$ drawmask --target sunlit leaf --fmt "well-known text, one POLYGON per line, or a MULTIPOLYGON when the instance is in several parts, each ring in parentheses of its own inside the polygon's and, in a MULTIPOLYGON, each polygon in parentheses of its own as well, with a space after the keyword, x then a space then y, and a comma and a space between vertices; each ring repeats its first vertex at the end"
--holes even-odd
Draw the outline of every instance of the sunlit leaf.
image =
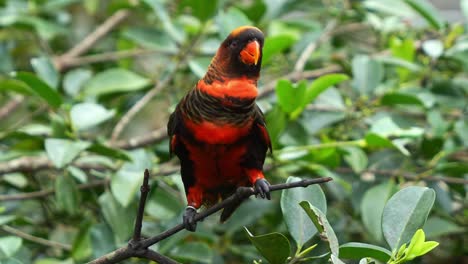
POLYGON ((140 90, 146 87, 150 84, 149 80, 134 73, 130 71, 120 68, 113 68, 101 72, 97 74, 85 83, 84 94, 89 95, 97 96, 111 93, 122 92, 127 92, 140 90))

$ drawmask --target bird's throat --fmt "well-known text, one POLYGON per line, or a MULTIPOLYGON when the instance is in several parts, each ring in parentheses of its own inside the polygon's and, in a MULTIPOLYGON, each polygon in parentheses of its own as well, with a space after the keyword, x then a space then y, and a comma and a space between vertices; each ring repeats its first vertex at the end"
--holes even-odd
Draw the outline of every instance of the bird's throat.
POLYGON ((208 84, 203 79, 198 82, 197 88, 206 93, 212 96, 223 99, 224 98, 230 98, 247 99, 252 100, 257 97, 258 93, 256 82, 250 79, 245 77, 239 78, 233 78, 223 81, 216 80, 208 84))

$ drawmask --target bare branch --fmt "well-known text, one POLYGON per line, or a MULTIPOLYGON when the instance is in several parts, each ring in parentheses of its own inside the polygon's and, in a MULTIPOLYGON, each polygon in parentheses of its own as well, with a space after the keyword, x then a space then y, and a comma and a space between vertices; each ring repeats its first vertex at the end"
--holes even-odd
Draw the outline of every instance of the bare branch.
POLYGON ((333 20, 328 23, 323 31, 323 32, 317 40, 310 43, 308 45, 303 51, 299 57, 299 58, 296 63, 294 69, 295 74, 299 74, 303 72, 305 65, 307 61, 312 54, 320 44, 328 40, 332 34, 335 27, 336 27, 337 21, 333 20))
POLYGON ((0 120, 1 120, 7 117, 18 107, 19 107, 24 100, 24 97, 20 95, 16 95, 18 96, 15 96, 7 103, 2 107, 0 109, 0 120))
POLYGON ((115 27, 121 22, 129 16, 130 12, 127 10, 119 10, 107 19, 99 26, 92 32, 88 35, 74 47, 65 53, 60 56, 55 58, 54 61, 56 67, 58 71, 62 71, 70 66, 68 62, 74 58, 77 57, 92 48, 93 45, 99 40, 106 35, 115 27))
POLYGON ((48 240, 43 238, 34 236, 26 233, 10 226, 6 225, 1 225, 1 229, 6 232, 22 238, 29 241, 46 246, 51 247, 62 249, 68 251, 72 250, 72 246, 67 244, 60 243, 55 241, 48 240))
MULTIPOLYGON (((131 257, 136 257, 149 258, 163 264, 170 263, 168 264, 177 263, 172 260, 153 251, 149 251, 147 248, 185 229, 183 223, 176 226, 150 238, 138 241, 131 240, 129 245, 118 249, 88 263, 89 264, 112 264, 131 257)), ((251 196, 258 194, 252 187, 239 187, 235 193, 221 202, 207 209, 200 213, 195 217, 195 221, 198 222, 213 214, 229 205, 242 201, 251 196)), ((301 187, 306 187, 313 184, 317 184, 329 182, 333 179, 327 176, 326 178, 306 179, 301 181, 279 184, 270 186, 270 191, 276 191, 286 189, 301 187)), ((140 207, 142 202, 141 199, 146 198, 142 195, 140 199, 140 207)), ((145 184, 142 187, 142 193, 144 188, 145 184)), ((145 178, 147 173, 145 170, 145 178)), ((141 207, 138 211, 139 214, 141 207)), ((140 218, 136 220, 142 220, 140 218)))
POLYGON ((133 241, 139 241, 141 238, 141 231, 144 212, 145 205, 148 193, 149 193, 150 187, 148 183, 150 175, 148 169, 145 169, 144 173, 144 177, 142 186, 140 188, 141 198, 140 196, 139 206, 135 222, 134 232, 133 237, 133 241))
POLYGON ((174 52, 170 52, 166 50, 157 50, 153 49, 149 50, 145 49, 134 49, 130 50, 125 50, 109 52, 85 56, 77 57, 70 57, 66 59, 66 68, 74 67, 82 65, 97 63, 109 61, 115 61, 128 58, 140 57, 155 54, 157 53, 170 55, 174 55, 174 52))

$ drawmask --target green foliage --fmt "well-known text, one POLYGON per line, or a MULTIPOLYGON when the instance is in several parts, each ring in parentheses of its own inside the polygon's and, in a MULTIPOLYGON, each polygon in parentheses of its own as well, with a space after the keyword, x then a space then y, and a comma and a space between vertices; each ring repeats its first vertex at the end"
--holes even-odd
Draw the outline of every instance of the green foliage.
POLYGON ((248 24, 258 26, 265 34, 258 104, 264 112, 274 150, 265 163, 266 176, 271 183, 298 181, 302 178, 331 177, 335 180, 324 185, 274 192, 271 201, 247 200, 225 224, 219 224, 216 215, 199 222, 197 233, 182 232, 153 246, 156 251, 184 263, 326 263, 360 262, 401 263, 411 261, 438 263, 462 261, 448 256, 463 256, 466 238, 468 119, 466 113, 468 93, 468 0, 460 0, 452 10, 459 10, 460 21, 451 24, 429 0, 296 1, 214 1, 112 0, 108 1, 0 0, 0 263, 84 263, 124 245, 131 237, 143 171, 148 167, 153 175, 143 223, 143 236, 152 236, 180 223, 186 200, 178 166, 170 156, 164 132, 168 118, 175 105, 204 73, 222 40, 235 27, 248 24), (112 15, 115 23, 107 29, 99 27, 112 15), (137 104, 142 107, 134 116, 125 115, 137 104), (102 34, 97 37, 85 38, 96 29, 102 34))

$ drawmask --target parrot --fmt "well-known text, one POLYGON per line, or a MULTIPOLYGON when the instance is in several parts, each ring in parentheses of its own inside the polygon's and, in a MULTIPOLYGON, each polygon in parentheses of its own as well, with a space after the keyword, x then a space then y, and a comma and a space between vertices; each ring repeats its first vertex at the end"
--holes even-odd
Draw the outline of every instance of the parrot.
MULTIPOLYGON (((177 105, 170 117, 167 125, 170 153, 176 155, 180 162, 181 175, 187 199, 187 206, 183 215, 183 225, 186 230, 194 232, 196 228, 195 217, 200 206, 209 206, 232 195, 238 187, 253 187, 261 198, 270 199, 270 183, 264 178, 263 167, 268 150, 272 151, 271 141, 267 130, 264 116, 256 101, 258 93, 257 84, 260 74, 264 36, 261 30, 253 26, 242 26, 233 30, 221 44, 213 58, 203 78, 199 80, 193 88, 187 92, 177 105)), ((223 208, 220 218, 221 223, 226 221, 242 201, 223 208)))

